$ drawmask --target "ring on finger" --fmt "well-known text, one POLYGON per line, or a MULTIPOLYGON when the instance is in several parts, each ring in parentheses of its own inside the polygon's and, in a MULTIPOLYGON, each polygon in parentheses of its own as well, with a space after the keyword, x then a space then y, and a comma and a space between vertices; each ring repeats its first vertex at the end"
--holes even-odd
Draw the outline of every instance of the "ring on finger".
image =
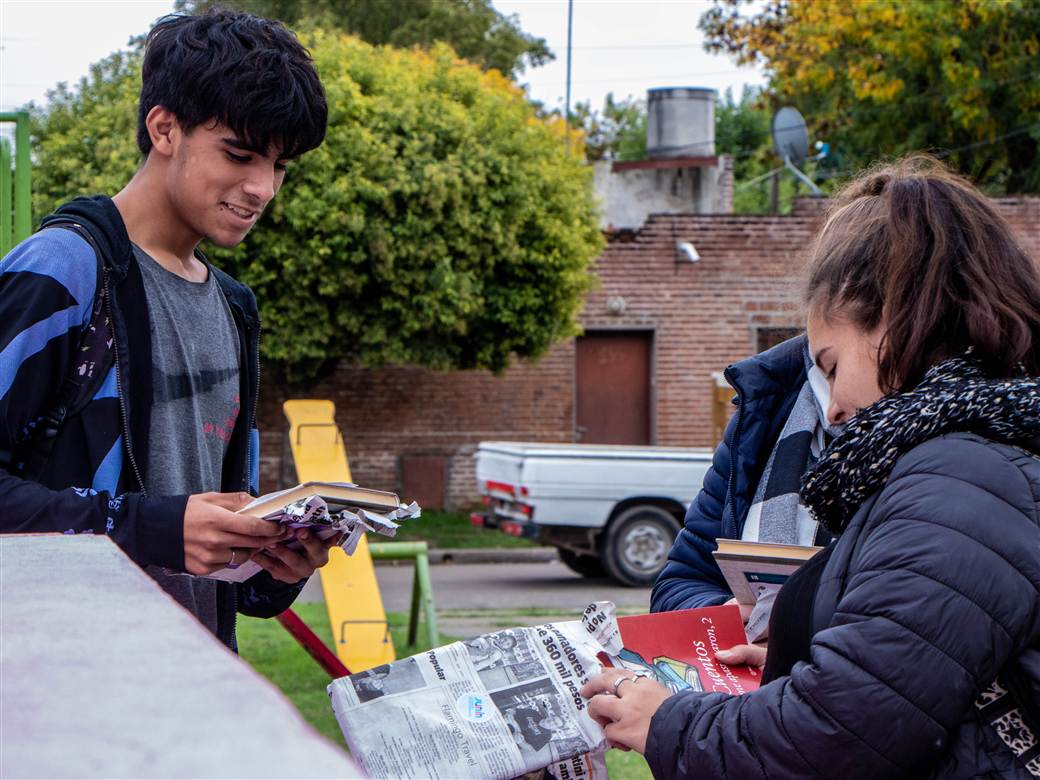
POLYGON ((616 679, 611 686, 613 695, 619 696, 618 690, 621 683, 625 681, 629 681, 636 682, 638 677, 627 676, 623 676, 616 679))

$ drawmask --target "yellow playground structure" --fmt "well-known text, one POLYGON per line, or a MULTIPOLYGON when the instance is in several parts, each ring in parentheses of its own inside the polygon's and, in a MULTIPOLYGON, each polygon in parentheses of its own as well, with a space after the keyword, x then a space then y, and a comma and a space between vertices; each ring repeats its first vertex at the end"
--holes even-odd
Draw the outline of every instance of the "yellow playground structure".
MULTIPOLYGON (((370 545, 362 538, 354 554, 348 557, 340 548, 332 548, 328 564, 319 570, 337 657, 353 673, 396 660, 395 651, 373 564, 373 555, 383 558, 414 558, 416 567, 409 630, 409 643, 415 643, 420 605, 424 608, 429 644, 436 645, 437 633, 425 542, 370 545)), ((352 482, 345 445, 339 428, 335 421, 335 405, 329 400, 289 400, 284 403, 283 410, 290 424, 289 441, 298 481, 352 482)))

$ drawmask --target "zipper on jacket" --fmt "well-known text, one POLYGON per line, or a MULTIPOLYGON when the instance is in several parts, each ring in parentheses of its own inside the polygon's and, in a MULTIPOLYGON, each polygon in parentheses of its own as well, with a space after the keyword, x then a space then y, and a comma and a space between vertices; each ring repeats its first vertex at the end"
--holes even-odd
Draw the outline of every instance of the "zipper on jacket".
POLYGON ((129 415, 121 378, 118 345, 118 339, 116 335, 116 324, 113 314, 108 275, 106 272, 103 283, 105 291, 107 312, 112 329, 112 340, 113 360, 121 417, 127 457, 139 486, 141 494, 147 496, 147 492, 138 466, 132 450, 129 424, 129 415))
MULTIPOLYGON (((258 316, 256 325, 255 356, 256 384, 254 394, 253 403, 246 433, 247 439, 247 450, 246 467, 244 477, 245 492, 249 492, 250 480, 251 461, 254 456, 251 444, 252 432, 256 426, 256 420, 260 391, 260 360, 259 353, 262 330, 262 323, 258 316)), ((256 456, 259 459, 259 441, 256 456)), ((259 494, 259 484, 256 490, 259 494)), ((257 468, 259 472, 259 462, 257 468)))
MULTIPOLYGON (((736 481, 735 444, 739 438, 745 402, 743 390, 739 387, 739 383, 734 381, 729 366, 723 372, 724 376, 737 393, 738 402, 736 412, 737 418, 732 437, 728 444, 730 452, 730 470, 728 490, 726 498, 729 499, 734 494, 736 481)), ((737 528, 737 524, 734 505, 732 500, 726 500, 731 516, 734 533, 739 534, 735 538, 740 538, 741 529, 737 528)))

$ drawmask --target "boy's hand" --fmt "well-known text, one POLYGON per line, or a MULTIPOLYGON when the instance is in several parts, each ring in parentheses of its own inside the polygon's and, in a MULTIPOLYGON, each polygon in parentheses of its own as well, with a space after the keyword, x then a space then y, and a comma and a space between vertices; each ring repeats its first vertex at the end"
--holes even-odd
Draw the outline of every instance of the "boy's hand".
POLYGON ((193 495, 188 498, 184 518, 184 544, 185 570, 191 574, 204 575, 221 569, 231 563, 233 554, 237 563, 242 563, 258 550, 283 540, 287 535, 279 524, 234 512, 253 500, 247 493, 211 493, 193 495))
POLYGON ((295 534, 302 547, 301 551, 291 549, 285 544, 276 544, 254 555, 252 559, 276 579, 283 582, 294 584, 302 579, 309 578, 317 568, 324 566, 328 561, 330 549, 342 542, 343 534, 338 532, 324 541, 308 529, 301 529, 295 534))

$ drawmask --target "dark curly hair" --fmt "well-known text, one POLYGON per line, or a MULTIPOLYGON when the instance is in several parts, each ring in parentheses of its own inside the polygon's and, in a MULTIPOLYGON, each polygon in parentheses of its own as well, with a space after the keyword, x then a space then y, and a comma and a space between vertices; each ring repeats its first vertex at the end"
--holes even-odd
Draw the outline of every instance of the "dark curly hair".
POLYGON ((826 222, 812 248, 803 297, 810 313, 830 319, 843 318, 866 332, 884 325, 879 357, 879 382, 884 392, 914 387, 933 364, 971 348, 994 376, 1016 376, 1023 367, 1030 376, 1040 372, 1040 265, 1024 250, 986 196, 934 158, 918 154, 891 165, 875 167, 858 176, 836 196, 826 222))
POLYGON ((186 133, 205 123, 215 121, 228 127, 253 150, 264 152, 274 147, 282 158, 293 158, 320 145, 325 136, 328 113, 324 90, 308 52, 282 23, 247 14, 215 8, 201 15, 168 15, 159 20, 147 35, 138 114, 137 144, 145 157, 152 147, 145 121, 150 110, 159 104, 173 113, 186 133))

